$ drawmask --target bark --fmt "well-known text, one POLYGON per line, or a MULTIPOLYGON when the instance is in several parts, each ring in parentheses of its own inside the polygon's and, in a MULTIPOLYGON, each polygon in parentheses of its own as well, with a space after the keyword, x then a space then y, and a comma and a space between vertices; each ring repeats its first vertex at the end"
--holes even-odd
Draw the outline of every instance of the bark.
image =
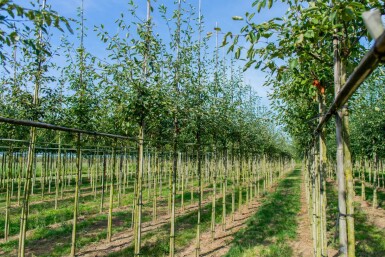
POLYGON ((74 202, 73 223, 72 235, 71 246, 71 251, 70 256, 73 257, 75 256, 76 248, 76 239, 77 227, 78 211, 79 203, 80 185, 79 181, 81 170, 81 150, 80 146, 81 134, 77 134, 77 146, 76 161, 77 173, 75 177, 75 185, 74 202))
MULTIPOLYGON (((349 123, 348 112, 348 108, 346 104, 341 110, 342 120, 342 129, 343 151, 343 166, 346 183, 346 215, 347 229, 348 251, 348 257, 355 257, 355 241, 354 218, 354 188, 353 173, 351 156, 350 143, 349 123)), ((341 63, 341 85, 344 85, 346 81, 346 61, 344 58, 341 63)))
POLYGON ((110 190, 109 209, 108 221, 107 230, 107 238, 108 242, 111 242, 112 236, 112 215, 113 205, 114 185, 114 173, 116 169, 116 141, 112 150, 112 162, 110 182, 110 190))
POLYGON ((136 190, 136 198, 135 202, 136 202, 134 218, 134 222, 135 248, 134 253, 135 257, 140 255, 141 242, 142 208, 142 191, 143 169, 143 148, 144 130, 143 132, 144 127, 144 123, 142 120, 142 126, 141 126, 139 131, 138 154, 137 169, 136 190))
POLYGON ((58 158, 56 170, 55 185, 55 210, 57 209, 58 205, 58 201, 60 184, 61 180, 60 181, 61 171, 61 134, 59 131, 59 136, 58 153, 58 158))
MULTIPOLYGON (((342 122, 343 116, 341 111, 338 111, 335 116, 336 122, 336 129, 337 151, 337 169, 338 191, 338 199, 339 221, 339 252, 341 256, 347 256, 348 251, 347 242, 347 235, 346 212, 346 183, 344 170, 343 141, 343 126, 342 122)), ((340 89, 341 85, 341 62, 339 52, 339 40, 336 34, 333 39, 334 55, 334 73, 335 91, 335 95, 337 95, 340 89)))
MULTIPOLYGON (((327 247, 327 231, 326 208, 327 204, 326 183, 326 175, 327 155, 327 151, 325 137, 325 129, 324 127, 319 135, 319 142, 320 164, 320 193, 321 225, 321 256, 328 256, 327 247)), ((319 94, 319 112, 321 115, 325 114, 325 94, 319 94)))

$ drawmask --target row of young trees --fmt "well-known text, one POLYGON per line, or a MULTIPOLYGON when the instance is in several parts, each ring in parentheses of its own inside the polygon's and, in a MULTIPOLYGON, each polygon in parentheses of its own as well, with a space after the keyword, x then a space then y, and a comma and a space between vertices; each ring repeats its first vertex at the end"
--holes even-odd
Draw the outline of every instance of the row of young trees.
MULTIPOLYGON (((326 172, 330 159, 335 161, 338 184, 339 220, 339 250, 341 256, 355 256, 354 219, 353 196, 353 163, 372 159, 373 165, 355 165, 355 167, 371 167, 377 171, 377 183, 381 158, 383 153, 380 149, 384 147, 383 127, 385 123, 382 109, 383 89, 377 85, 383 81, 383 68, 378 69, 349 102, 349 109, 346 104, 335 114, 336 126, 330 123, 314 137, 318 123, 337 94, 366 52, 371 40, 361 17, 362 13, 373 8, 379 9, 381 13, 385 12, 383 4, 379 1, 313 1, 309 2, 293 1, 276 1, 256 0, 252 2, 256 10, 246 14, 246 17, 234 17, 235 20, 245 20, 246 24, 242 30, 243 35, 235 35, 228 33, 224 45, 230 42, 229 51, 236 51, 236 55, 249 59, 246 67, 260 68, 268 72, 266 84, 273 87, 272 99, 278 118, 293 139, 299 156, 305 158, 306 171, 309 175, 310 212, 318 219, 312 220, 315 256, 327 256, 326 221, 326 172), (275 1, 288 8, 284 17, 276 17, 262 23, 255 22, 254 15, 264 9, 271 8, 275 1), (235 47, 241 36, 249 43, 249 47, 235 47)), ((364 174, 369 170, 362 168, 360 174, 364 174)))
MULTIPOLYGON (((77 149, 67 145, 52 144, 48 147, 38 144, 34 158, 33 171, 27 231, 32 232, 40 227, 39 221, 48 226, 71 221, 72 210, 77 210, 73 217, 73 252, 79 240, 87 239, 90 235, 83 235, 76 226, 85 227, 81 224, 86 222, 88 231, 94 231, 93 223, 96 216, 103 220, 103 214, 107 216, 105 226, 107 241, 111 241, 118 227, 112 224, 116 217, 115 212, 126 210, 126 220, 130 220, 127 229, 130 234, 130 228, 135 230, 137 215, 135 211, 138 191, 137 168, 138 152, 133 148, 127 148, 126 142, 118 142, 112 147, 101 146, 93 149, 83 144, 77 149), (71 199, 74 199, 75 207, 71 208, 71 199), (82 220, 77 220, 78 216, 83 216, 82 220)), ((211 221, 210 232, 215 236, 217 223, 225 230, 231 225, 226 217, 233 217, 237 209, 252 202, 254 198, 265 194, 277 179, 294 167, 288 158, 273 159, 266 156, 255 156, 241 152, 236 147, 227 152, 222 149, 211 149, 212 152, 205 152, 200 161, 201 168, 198 169, 198 154, 195 147, 191 147, 184 152, 178 152, 177 164, 178 172, 175 183, 177 201, 173 201, 173 152, 159 152, 155 149, 146 148, 144 152, 141 205, 145 213, 139 218, 153 221, 155 225, 160 217, 163 222, 163 212, 171 214, 173 206, 180 215, 187 215, 191 212, 211 211, 211 221), (216 213, 217 205, 222 206, 222 213, 216 213)), ((17 215, 22 207, 22 197, 26 181, 25 170, 28 160, 26 142, 8 141, 9 147, 1 146, 4 153, 1 158, 0 183, 6 198, 5 206, 0 207, 5 211, 4 228, 5 241, 12 240, 19 229, 17 215)), ((201 240, 199 234, 205 231, 197 216, 197 232, 196 251, 199 256, 201 240)), ((178 229, 179 233, 174 234, 176 240, 183 232, 178 229)), ((170 253, 171 245, 163 253, 170 253)), ((136 235, 141 241, 141 233, 136 235)), ((53 251, 53 245, 48 247, 53 251)), ((27 245, 26 249, 31 250, 27 245)))
MULTIPOLYGON (((174 257, 177 183, 181 173, 178 152, 184 152, 191 143, 196 151, 196 177, 201 191, 202 158, 206 152, 213 152, 227 161, 229 149, 238 149, 237 188, 233 187, 233 194, 238 191, 242 203, 242 188, 240 180, 254 175, 252 166, 242 169, 244 161, 270 159, 281 173, 291 156, 290 148, 281 132, 274 129, 274 123, 269 112, 263 112, 257 95, 244 83, 241 71, 230 61, 220 58, 218 44, 212 53, 209 47, 211 33, 203 38, 203 23, 201 13, 180 0, 175 3, 176 8, 172 12, 162 5, 155 6, 148 0, 145 20, 138 18, 138 10, 133 1, 129 1, 129 11, 116 19, 117 33, 111 33, 102 24, 94 26, 96 33, 105 47, 106 59, 88 51, 84 43, 86 36, 83 1, 78 12, 78 18, 71 26, 76 28, 77 41, 67 35, 62 36, 60 47, 55 49, 54 45, 56 32, 52 33, 50 28, 71 24, 61 17, 43 0, 30 10, 6 0, 0 7, 10 14, 1 21, 8 25, 2 39, 8 46, 1 49, 5 69, 1 75, 1 116, 38 121, 86 130, 94 130, 123 135, 131 139, 133 146, 137 146, 133 225, 136 256, 140 255, 143 196, 144 160, 144 146, 157 148, 157 152, 171 152, 170 194, 171 218, 170 245, 169 254, 174 257), (169 28, 170 34, 166 40, 156 33, 156 25, 151 18, 156 9, 169 28), (15 21, 15 16, 28 18, 33 25, 15 21), (66 66, 55 62, 55 55, 65 59, 66 66)), ((35 164, 40 152, 35 147, 38 142, 55 142, 58 147, 55 158, 57 162, 54 178, 56 201, 64 180, 60 165, 69 157, 62 153, 62 146, 68 144, 73 145, 76 167, 75 172, 68 179, 74 179, 74 205, 71 255, 75 256, 80 192, 82 181, 82 150, 85 144, 113 147, 110 156, 112 175, 117 169, 116 141, 110 140, 85 139, 80 133, 73 136, 59 132, 55 133, 11 125, 2 125, 0 133, 2 138, 29 140, 25 161, 25 174, 22 168, 3 170, 2 181, 6 181, 7 209, 9 214, 10 201, 15 178, 20 178, 19 186, 23 192, 20 224, 19 255, 24 256, 30 197, 37 174, 42 178, 41 188, 44 195, 45 172, 37 173, 35 164)), ((112 214, 115 183, 121 193, 121 176, 106 178, 99 173, 103 189, 109 178, 110 194, 107 240, 112 238, 112 214)), ((213 176, 213 218, 215 221, 215 210, 217 177, 213 176)), ((202 201, 199 197, 197 242, 199 246, 199 221, 202 201)), ((10 150, 8 162, 12 162, 14 150, 10 150)), ((217 25, 215 31, 217 42, 220 30, 217 25)), ((225 189, 222 198, 227 198, 225 189)), ((4 151, 1 156, 6 159, 4 151)))

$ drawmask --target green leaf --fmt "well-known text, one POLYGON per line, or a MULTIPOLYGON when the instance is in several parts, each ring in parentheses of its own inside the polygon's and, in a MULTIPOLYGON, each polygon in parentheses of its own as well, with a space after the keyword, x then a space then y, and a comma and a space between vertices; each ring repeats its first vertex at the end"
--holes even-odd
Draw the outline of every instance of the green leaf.
POLYGON ((350 6, 354 8, 360 12, 365 10, 365 8, 364 4, 357 2, 352 2, 348 4, 350 6))
POLYGON ((337 12, 335 11, 331 13, 329 17, 329 20, 332 22, 334 22, 337 15, 337 12))
POLYGON ((243 69, 243 71, 245 71, 251 67, 251 65, 253 65, 256 61, 257 60, 252 60, 248 62, 247 62, 243 69))
POLYGON ((301 44, 303 42, 304 38, 304 34, 300 34, 296 42, 297 45, 301 44))
POLYGON ((68 22, 65 22, 65 25, 68 31, 72 34, 74 33, 73 30, 68 22))
POLYGON ((310 30, 306 31, 306 33, 304 35, 305 38, 314 38, 314 31, 313 30, 310 30))
POLYGON ((45 21, 48 26, 51 26, 52 22, 51 16, 49 15, 45 15, 44 18, 45 16, 45 21))
POLYGON ((233 16, 232 19, 238 21, 244 20, 243 19, 243 17, 239 16, 233 16))
POLYGON ((235 53, 235 58, 238 59, 240 58, 241 50, 241 48, 238 48, 235 53))
POLYGON ((291 59, 289 65, 291 66, 289 66, 291 70, 293 70, 299 66, 298 59, 291 59))
POLYGON ((266 5, 266 0, 263 0, 259 2, 257 6, 257 11, 260 12, 261 8, 265 7, 266 5))
POLYGON ((349 21, 354 19, 355 17, 355 15, 354 10, 352 6, 346 6, 343 11, 342 14, 342 19, 345 21, 349 21))
POLYGON ((252 21, 252 19, 255 15, 255 13, 253 13, 249 15, 247 19, 250 21, 251 19, 252 21))

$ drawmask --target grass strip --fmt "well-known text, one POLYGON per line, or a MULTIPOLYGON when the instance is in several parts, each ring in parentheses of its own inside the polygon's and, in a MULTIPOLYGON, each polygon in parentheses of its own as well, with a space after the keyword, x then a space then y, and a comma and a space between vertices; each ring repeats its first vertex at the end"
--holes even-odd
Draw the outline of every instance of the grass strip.
POLYGON ((226 256, 231 257, 250 256, 260 256, 269 257, 284 256, 288 257, 293 255, 292 249, 288 244, 290 240, 295 239, 297 232, 297 215, 300 210, 301 205, 300 200, 300 181, 301 183, 300 169, 296 169, 291 173, 280 181, 276 191, 267 197, 258 210, 247 222, 247 226, 236 234, 233 241, 233 245, 226 256))

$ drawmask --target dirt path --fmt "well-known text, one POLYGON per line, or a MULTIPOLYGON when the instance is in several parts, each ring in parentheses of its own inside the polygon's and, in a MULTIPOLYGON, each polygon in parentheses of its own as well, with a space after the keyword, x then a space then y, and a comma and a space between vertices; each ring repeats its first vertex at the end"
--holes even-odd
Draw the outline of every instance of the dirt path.
MULTIPOLYGON (((204 256, 217 257, 225 255, 229 250, 231 246, 231 243, 236 233, 241 229, 246 226, 247 220, 253 215, 260 205, 260 199, 255 199, 249 205, 243 205, 240 209, 236 211, 234 217, 234 222, 230 214, 226 219, 226 231, 222 231, 222 225, 220 224, 216 225, 215 233, 215 237, 214 241, 211 237, 211 231, 204 232, 201 236, 201 252, 200 256, 204 256)), ((195 256, 195 241, 186 248, 176 255, 180 257, 195 256)))
POLYGON ((293 250, 294 256, 301 257, 313 257, 313 244, 311 232, 311 224, 309 219, 309 215, 307 206, 306 193, 305 184, 301 182, 301 209, 299 213, 297 218, 298 222, 297 239, 290 244, 293 250))

